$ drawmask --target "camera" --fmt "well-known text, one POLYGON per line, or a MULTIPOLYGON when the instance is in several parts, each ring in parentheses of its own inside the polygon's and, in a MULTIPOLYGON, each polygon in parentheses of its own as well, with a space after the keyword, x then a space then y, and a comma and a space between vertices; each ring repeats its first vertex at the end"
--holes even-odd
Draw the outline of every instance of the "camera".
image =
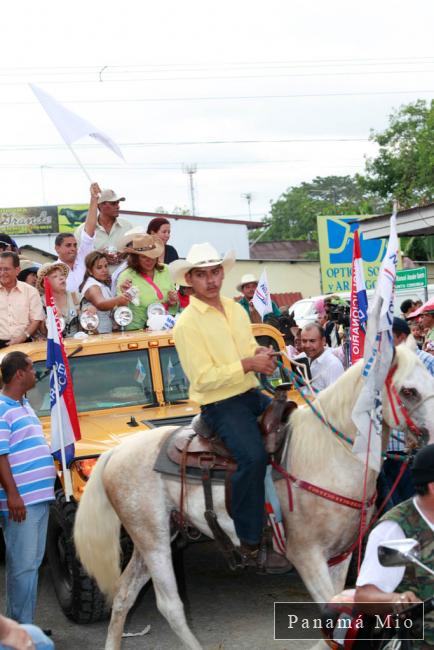
POLYGON ((334 302, 326 303, 326 309, 329 319, 338 325, 342 325, 344 327, 350 327, 350 308, 349 304, 340 302, 338 303, 334 302))

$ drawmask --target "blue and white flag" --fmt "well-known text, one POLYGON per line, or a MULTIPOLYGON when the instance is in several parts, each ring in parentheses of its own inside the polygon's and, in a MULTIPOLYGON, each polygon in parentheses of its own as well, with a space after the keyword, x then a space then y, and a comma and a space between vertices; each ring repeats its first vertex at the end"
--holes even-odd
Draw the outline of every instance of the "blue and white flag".
POLYGON ((51 435, 51 452, 56 459, 62 462, 61 451, 64 447, 66 464, 74 458, 75 442, 81 438, 80 428, 72 385, 72 380, 64 347, 60 324, 48 278, 45 278, 45 290, 47 317, 47 353, 46 368, 51 369, 50 380, 51 435), (56 388, 56 376, 57 378, 57 391, 56 388))
POLYGON ((271 296, 268 283, 267 276, 265 268, 261 275, 252 300, 253 305, 263 320, 264 316, 272 311, 272 305, 271 296))
POLYGON ((368 458, 369 467, 376 471, 380 471, 381 465, 382 421, 382 391, 392 362, 394 350, 392 327, 393 323, 393 307, 398 251, 398 240, 396 228, 396 212, 395 209, 390 221, 390 234, 386 254, 382 262, 374 295, 368 309, 368 321, 364 354, 364 363, 362 372, 365 382, 353 409, 352 418, 358 430, 352 451, 364 461, 368 458))
POLYGON ((142 362, 138 357, 137 361, 135 373, 135 381, 143 385, 146 379, 146 372, 142 362))

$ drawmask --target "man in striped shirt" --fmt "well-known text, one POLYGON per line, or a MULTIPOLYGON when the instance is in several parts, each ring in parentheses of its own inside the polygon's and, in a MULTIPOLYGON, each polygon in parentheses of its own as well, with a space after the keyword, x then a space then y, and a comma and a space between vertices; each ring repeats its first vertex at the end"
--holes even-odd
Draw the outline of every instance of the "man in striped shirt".
POLYGON ((24 396, 35 384, 35 372, 31 359, 22 352, 14 351, 5 356, 0 366, 3 382, 3 388, 0 394, 0 520, 4 535, 6 550, 6 615, 20 623, 32 624, 36 603, 38 572, 44 554, 50 501, 54 499, 55 470, 53 461, 39 421, 28 401, 24 396))

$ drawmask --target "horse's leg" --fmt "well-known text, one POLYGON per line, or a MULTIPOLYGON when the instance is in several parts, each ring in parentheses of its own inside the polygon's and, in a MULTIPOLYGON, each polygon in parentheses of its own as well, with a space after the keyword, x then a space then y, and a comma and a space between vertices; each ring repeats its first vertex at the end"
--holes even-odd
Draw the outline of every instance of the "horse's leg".
POLYGON ((157 606, 159 610, 169 623, 173 631, 182 641, 188 650, 202 650, 202 647, 189 629, 186 619, 183 604, 179 596, 172 561, 170 545, 166 548, 161 544, 160 549, 148 551, 145 556, 148 568, 153 581, 153 585, 157 601, 157 606))
POLYGON ((150 576, 146 569, 143 559, 139 553, 134 548, 132 556, 127 566, 121 575, 118 582, 116 594, 113 603, 111 617, 106 640, 105 650, 120 650, 125 621, 128 613, 135 601, 141 588, 148 582, 150 576))
POLYGON ((295 550, 293 548, 288 549, 288 558, 293 563, 305 585, 312 597, 317 602, 328 602, 330 598, 334 595, 334 586, 330 575, 329 568, 322 552, 322 549, 318 547, 303 547, 295 550))
POLYGON ((334 595, 340 593, 344 589, 349 566, 351 561, 351 554, 350 556, 338 564, 330 567, 330 573, 331 579, 333 583, 334 589, 334 595))

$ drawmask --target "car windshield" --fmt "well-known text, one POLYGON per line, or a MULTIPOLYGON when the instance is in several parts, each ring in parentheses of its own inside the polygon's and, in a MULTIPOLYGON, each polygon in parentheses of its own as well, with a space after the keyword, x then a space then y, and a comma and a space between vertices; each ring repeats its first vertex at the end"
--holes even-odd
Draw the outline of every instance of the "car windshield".
MULTIPOLYGON (((147 349, 126 352, 74 357, 69 360, 77 408, 79 412, 114 408, 124 406, 146 405, 155 403, 147 349)), ((28 397, 38 416, 48 415, 50 411, 49 386, 49 377, 46 373, 45 361, 34 362, 38 380, 35 387, 28 393, 28 397)))
POLYGON ((309 316, 315 313, 314 301, 310 300, 305 300, 307 301, 302 301, 291 306, 289 311, 293 312, 295 320, 309 316))
POLYGON ((163 382, 165 401, 170 402, 181 400, 188 400, 188 395, 189 383, 187 378, 184 373, 175 347, 165 347, 160 349, 160 359, 163 382))

